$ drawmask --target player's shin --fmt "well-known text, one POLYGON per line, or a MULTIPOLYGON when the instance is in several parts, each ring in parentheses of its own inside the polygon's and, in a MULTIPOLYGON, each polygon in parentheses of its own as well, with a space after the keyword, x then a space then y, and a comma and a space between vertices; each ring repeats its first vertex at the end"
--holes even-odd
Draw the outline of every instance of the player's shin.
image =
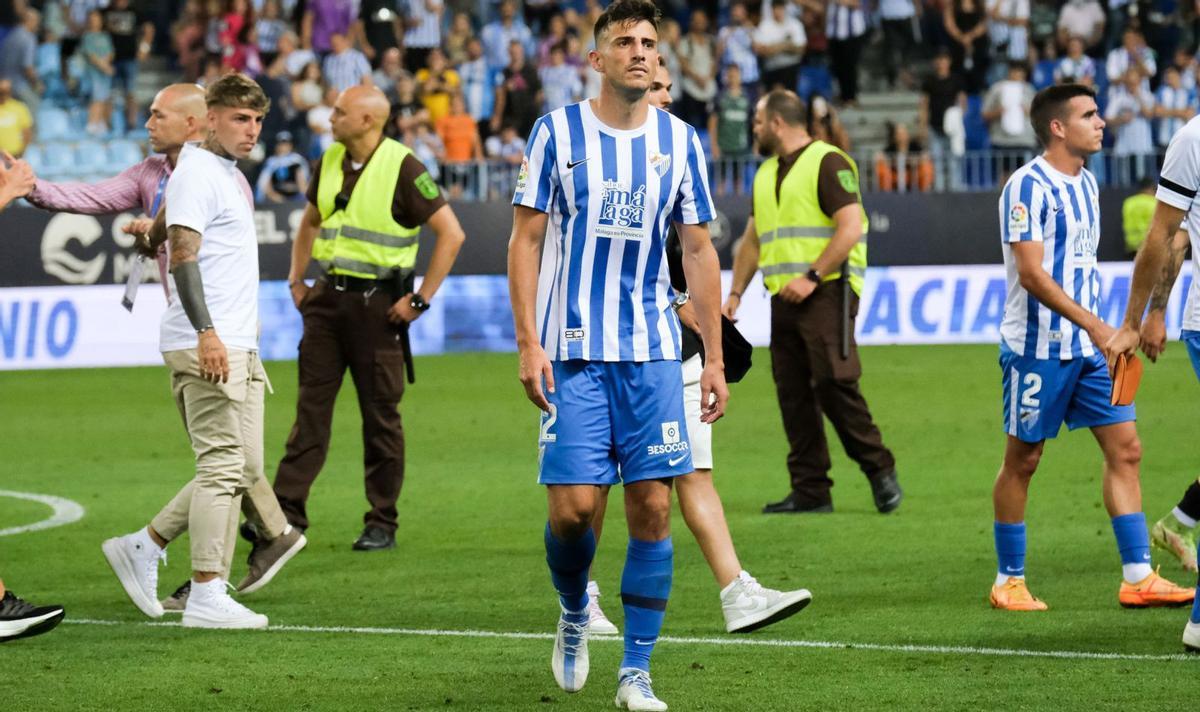
POLYGON ((584 612, 588 602, 587 591, 588 573, 595 553, 596 543, 593 531, 589 528, 583 536, 573 541, 567 541, 554 535, 548 522, 544 534, 547 563, 550 569, 552 582, 559 595, 561 604, 568 612, 584 612))

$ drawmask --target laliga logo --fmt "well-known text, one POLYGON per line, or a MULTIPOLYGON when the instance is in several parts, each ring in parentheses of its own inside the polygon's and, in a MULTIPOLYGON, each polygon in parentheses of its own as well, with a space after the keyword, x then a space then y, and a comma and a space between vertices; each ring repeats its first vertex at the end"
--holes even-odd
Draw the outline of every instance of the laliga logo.
POLYGON ((41 254, 44 268, 46 272, 69 284, 93 284, 97 282, 105 266, 106 256, 101 254, 89 260, 80 259, 67 250, 67 244, 76 239, 83 247, 88 247, 102 237, 103 231, 98 221, 94 217, 61 213, 54 216, 48 223, 44 231, 41 246, 41 254))

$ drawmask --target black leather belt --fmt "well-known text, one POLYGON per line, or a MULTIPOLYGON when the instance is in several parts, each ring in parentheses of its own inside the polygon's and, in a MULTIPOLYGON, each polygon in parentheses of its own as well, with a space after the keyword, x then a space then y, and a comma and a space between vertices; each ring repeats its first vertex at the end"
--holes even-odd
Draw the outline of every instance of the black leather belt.
POLYGON ((394 281, 391 277, 383 279, 369 279, 341 274, 325 274, 320 278, 329 284, 337 291, 363 293, 367 293, 382 289, 388 290, 394 281))

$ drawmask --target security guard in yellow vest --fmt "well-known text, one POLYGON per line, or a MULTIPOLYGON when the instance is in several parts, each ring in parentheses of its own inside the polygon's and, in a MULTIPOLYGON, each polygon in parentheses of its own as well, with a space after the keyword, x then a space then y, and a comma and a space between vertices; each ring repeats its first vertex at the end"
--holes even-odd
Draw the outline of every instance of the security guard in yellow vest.
POLYGON ((754 131, 760 152, 768 157, 756 173, 753 191, 753 212, 735 256, 732 289, 722 311, 732 319, 755 272, 761 269, 764 285, 771 296, 771 350, 773 374, 790 450, 787 461, 792 491, 781 501, 764 506, 764 513, 832 513, 830 459, 822 414, 829 417, 848 455, 856 461, 870 482, 876 508, 883 514, 897 509, 902 498, 892 453, 885 446, 858 386, 861 367, 853 337, 853 326, 867 266, 867 217, 861 202, 857 168, 853 160, 837 147, 811 138, 805 129, 803 101, 792 91, 775 90, 762 97, 755 108, 754 131), (843 357, 841 347, 843 327, 849 332, 849 352, 843 357), (843 315, 843 295, 849 312, 843 315))
POLYGON ((451 268, 464 239, 462 228, 434 181, 409 148, 382 135, 391 109, 385 95, 374 87, 355 86, 344 91, 335 103, 332 121, 333 144, 321 158, 307 193, 308 204, 294 241, 289 281, 292 297, 303 317, 304 331, 300 347, 297 415, 273 487, 289 523, 304 530, 309 525, 305 506, 311 486, 327 458, 334 402, 348 367, 358 395, 363 426, 366 495, 370 504, 363 533, 352 547, 358 551, 393 548, 397 523, 396 505, 404 475, 404 440, 398 405, 404 390, 407 324, 422 316, 451 268), (436 244, 419 292, 412 289, 420 226, 427 223, 436 235, 436 244), (303 281, 311 261, 319 266, 320 276, 311 288, 303 281))

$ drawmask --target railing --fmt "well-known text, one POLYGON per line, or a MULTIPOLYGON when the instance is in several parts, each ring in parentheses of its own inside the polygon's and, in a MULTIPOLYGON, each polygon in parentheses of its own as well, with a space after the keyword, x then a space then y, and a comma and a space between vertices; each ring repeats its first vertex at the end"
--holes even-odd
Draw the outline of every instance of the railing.
MULTIPOLYGON (((856 153, 855 157, 860 173, 863 192, 990 192, 1000 190, 1011 173, 1038 154, 1032 150, 997 150, 973 151, 957 156, 948 153, 926 152, 912 154, 856 153)), ((441 165, 439 180, 449 197, 471 201, 510 201, 516 186, 520 165, 502 161, 481 161, 441 165)), ((1087 166, 1102 187, 1134 189, 1144 180, 1157 180, 1163 154, 1119 155, 1107 150, 1090 157, 1087 166)), ((760 157, 710 159, 709 164, 710 188, 715 195, 750 195, 760 157)))

